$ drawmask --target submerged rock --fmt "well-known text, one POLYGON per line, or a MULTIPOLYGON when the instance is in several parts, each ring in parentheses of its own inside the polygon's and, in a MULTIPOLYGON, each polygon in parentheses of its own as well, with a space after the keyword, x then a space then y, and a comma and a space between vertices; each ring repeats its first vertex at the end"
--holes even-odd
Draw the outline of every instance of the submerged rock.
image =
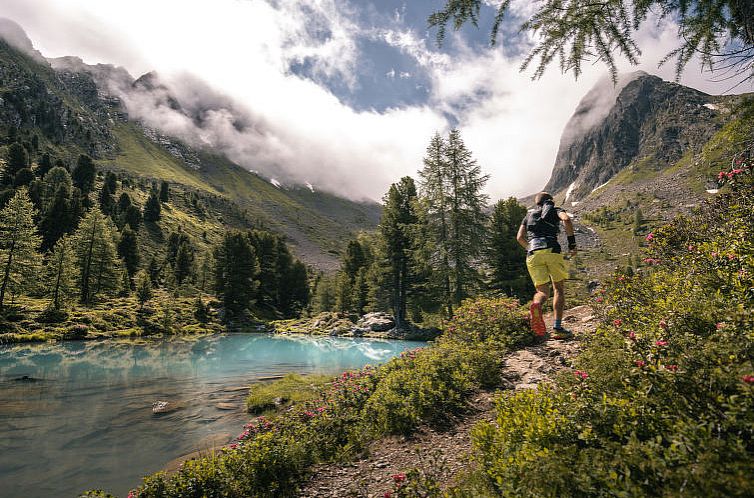
POLYGON ((165 414, 173 412, 181 408, 178 404, 166 401, 158 400, 152 404, 152 410, 153 414, 165 414))

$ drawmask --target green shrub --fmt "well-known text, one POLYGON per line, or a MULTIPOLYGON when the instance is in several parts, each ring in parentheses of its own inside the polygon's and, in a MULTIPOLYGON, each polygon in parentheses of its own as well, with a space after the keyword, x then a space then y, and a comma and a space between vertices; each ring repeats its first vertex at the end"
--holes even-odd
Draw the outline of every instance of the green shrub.
POLYGON ((479 424, 472 435, 481 473, 500 496, 754 496, 754 322, 754 217, 754 192, 741 189, 710 204, 693 217, 679 219, 648 236, 646 266, 635 276, 618 275, 597 298, 602 324, 577 360, 577 371, 560 378, 555 388, 503 396, 498 402, 496 424, 479 424))
MULTIPOLYGON (((527 333, 517 329, 525 326, 516 302, 508 299, 485 300, 479 306, 470 300, 459 309, 454 331, 424 349, 408 351, 377 369, 368 366, 360 370, 346 372, 331 381, 320 383, 316 398, 311 390, 305 389, 300 401, 272 420, 259 416, 245 426, 244 430, 228 448, 215 456, 186 463, 177 473, 170 476, 160 473, 145 478, 144 484, 132 494, 140 498, 153 497, 288 496, 294 493, 296 484, 312 463, 347 458, 364 449, 370 440, 384 434, 409 434, 420 424, 445 425, 452 415, 464 411, 474 390, 499 384, 502 356, 508 345, 519 344, 527 333), (482 331, 477 335, 472 331, 477 325, 482 331)), ((301 394, 301 380, 291 377, 272 385, 251 390, 250 405, 265 406, 280 393, 280 386, 288 385, 292 391, 301 394)))

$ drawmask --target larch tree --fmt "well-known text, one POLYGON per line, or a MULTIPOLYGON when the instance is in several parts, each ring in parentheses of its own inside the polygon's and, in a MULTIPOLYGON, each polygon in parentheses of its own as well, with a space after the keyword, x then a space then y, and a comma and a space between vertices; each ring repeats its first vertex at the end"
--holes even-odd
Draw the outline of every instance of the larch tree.
POLYGON ((131 229, 129 225, 126 225, 121 232, 119 241, 117 247, 117 251, 119 256, 124 262, 129 278, 133 278, 137 271, 140 263, 140 257, 137 234, 131 229))
POLYGON ((89 156, 83 154, 78 157, 76 166, 71 174, 74 185, 77 187, 85 194, 93 191, 95 185, 96 173, 96 168, 94 163, 89 156))
POLYGON ((389 270, 389 285, 392 290, 392 297, 391 301, 396 327, 402 327, 406 320, 407 301, 412 281, 411 266, 414 227, 418 221, 415 206, 417 198, 417 191, 414 181, 411 177, 404 177, 398 183, 392 184, 384 199, 384 207, 380 227, 381 232, 386 244, 386 253, 389 270))
POLYGON ((69 236, 62 236, 55 244, 48 256, 45 272, 46 293, 50 300, 50 308, 57 311, 63 309, 70 300, 76 291, 76 273, 75 244, 73 239, 69 236))
POLYGON ((259 265, 255 251, 246 233, 234 231, 225 234, 222 241, 215 248, 214 254, 215 266, 215 291, 222 300, 228 319, 242 313, 251 306, 255 299, 258 286, 259 265))
POLYGON ((489 221, 489 235, 485 252, 486 262, 490 271, 490 280, 488 285, 491 289, 501 291, 509 296, 518 298, 523 301, 528 300, 534 292, 526 267, 526 252, 522 250, 517 241, 516 237, 520 224, 527 212, 526 207, 520 204, 513 196, 507 199, 501 199, 494 205, 489 221))
MULTIPOLYGON (((676 77, 695 55, 700 57, 703 67, 711 71, 719 71, 725 79, 738 79, 739 83, 754 78, 754 2, 747 0, 712 1, 708 0, 545 0, 537 3, 530 17, 520 27, 520 31, 529 31, 536 35, 537 43, 524 61, 522 70, 535 63, 534 78, 541 77, 548 66, 557 58, 562 72, 571 71, 578 78, 583 62, 598 61, 606 64, 613 80, 617 79, 616 55, 624 56, 631 64, 638 64, 642 52, 633 36, 649 18, 672 19, 678 26, 679 46, 666 55, 663 62, 676 58, 676 77)), ((465 23, 478 24, 481 6, 490 4, 485 0, 446 0, 444 7, 430 15, 428 20, 430 27, 437 27, 437 42, 442 44, 448 24, 459 30, 465 23)), ((511 0, 502 0, 498 5, 491 32, 491 44, 495 45, 505 17, 513 10, 511 0)))
POLYGON ((120 286, 119 262, 116 251, 115 236, 116 231, 110 219, 104 215, 99 209, 93 208, 82 219, 74 236, 76 243, 76 257, 79 274, 79 296, 82 303, 89 304, 99 292, 112 292, 120 286))
POLYGON ((33 286, 39 267, 39 256, 37 252, 41 244, 41 238, 38 234, 34 222, 35 210, 26 189, 20 188, 0 212, 0 313, 3 309, 7 293, 19 294, 28 290, 33 286))
POLYGON ((420 173, 420 192, 427 206, 426 218, 428 227, 428 237, 432 250, 428 260, 434 270, 433 275, 439 286, 443 304, 448 318, 452 317, 453 312, 452 297, 450 256, 448 249, 449 229, 448 200, 447 163, 445 155, 446 143, 438 132, 431 139, 423 161, 423 167, 420 173))
POLYGON ((482 174, 469 149, 465 146, 458 130, 452 130, 445 142, 437 134, 430 142, 421 176, 422 193, 427 203, 427 221, 430 226, 430 236, 435 249, 432 256, 434 273, 440 278, 448 318, 452 315, 453 305, 459 305, 479 283, 480 279, 478 268, 485 241, 485 217, 483 210, 488 198, 483 190, 489 176, 482 174))
POLYGON ((8 148, 6 163, 0 176, 0 181, 5 185, 12 185, 16 174, 22 169, 27 168, 28 162, 28 155, 26 150, 20 143, 12 143, 8 148))
POLYGON ((152 190, 150 193, 146 203, 143 210, 143 220, 149 222, 155 222, 160 220, 161 216, 161 204, 156 191, 152 190))

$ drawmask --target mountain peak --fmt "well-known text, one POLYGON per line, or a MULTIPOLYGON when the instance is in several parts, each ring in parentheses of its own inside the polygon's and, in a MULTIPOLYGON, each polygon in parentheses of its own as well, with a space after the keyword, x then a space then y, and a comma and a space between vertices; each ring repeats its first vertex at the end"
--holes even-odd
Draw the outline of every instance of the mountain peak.
POLYGON ((31 57, 38 62, 45 62, 45 59, 40 52, 35 49, 33 43, 24 30, 19 24, 12 20, 7 18, 0 18, 0 37, 14 48, 31 57))
POLYGON ((656 76, 638 71, 620 77, 616 85, 607 79, 599 82, 584 96, 563 132, 552 176, 545 189, 552 192, 568 191, 568 200, 577 200, 587 195, 596 187, 605 183, 616 174, 634 161, 649 159, 655 165, 671 164, 679 159, 688 148, 707 140, 717 128, 713 110, 706 106, 713 98, 700 91, 674 83, 667 82, 656 76))

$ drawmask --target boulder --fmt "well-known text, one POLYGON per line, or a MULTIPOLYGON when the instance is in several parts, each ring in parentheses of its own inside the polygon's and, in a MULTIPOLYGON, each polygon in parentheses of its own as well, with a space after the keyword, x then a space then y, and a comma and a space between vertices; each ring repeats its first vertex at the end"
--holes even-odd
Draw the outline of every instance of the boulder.
POLYGON ((152 404, 152 412, 156 415, 161 414, 165 414, 173 412, 181 407, 176 404, 171 402, 159 400, 152 404))
POLYGON ((375 312, 364 315, 357 324, 357 328, 364 329, 368 329, 374 332, 385 332, 395 328, 395 322, 392 316, 386 313, 380 312, 375 312))

